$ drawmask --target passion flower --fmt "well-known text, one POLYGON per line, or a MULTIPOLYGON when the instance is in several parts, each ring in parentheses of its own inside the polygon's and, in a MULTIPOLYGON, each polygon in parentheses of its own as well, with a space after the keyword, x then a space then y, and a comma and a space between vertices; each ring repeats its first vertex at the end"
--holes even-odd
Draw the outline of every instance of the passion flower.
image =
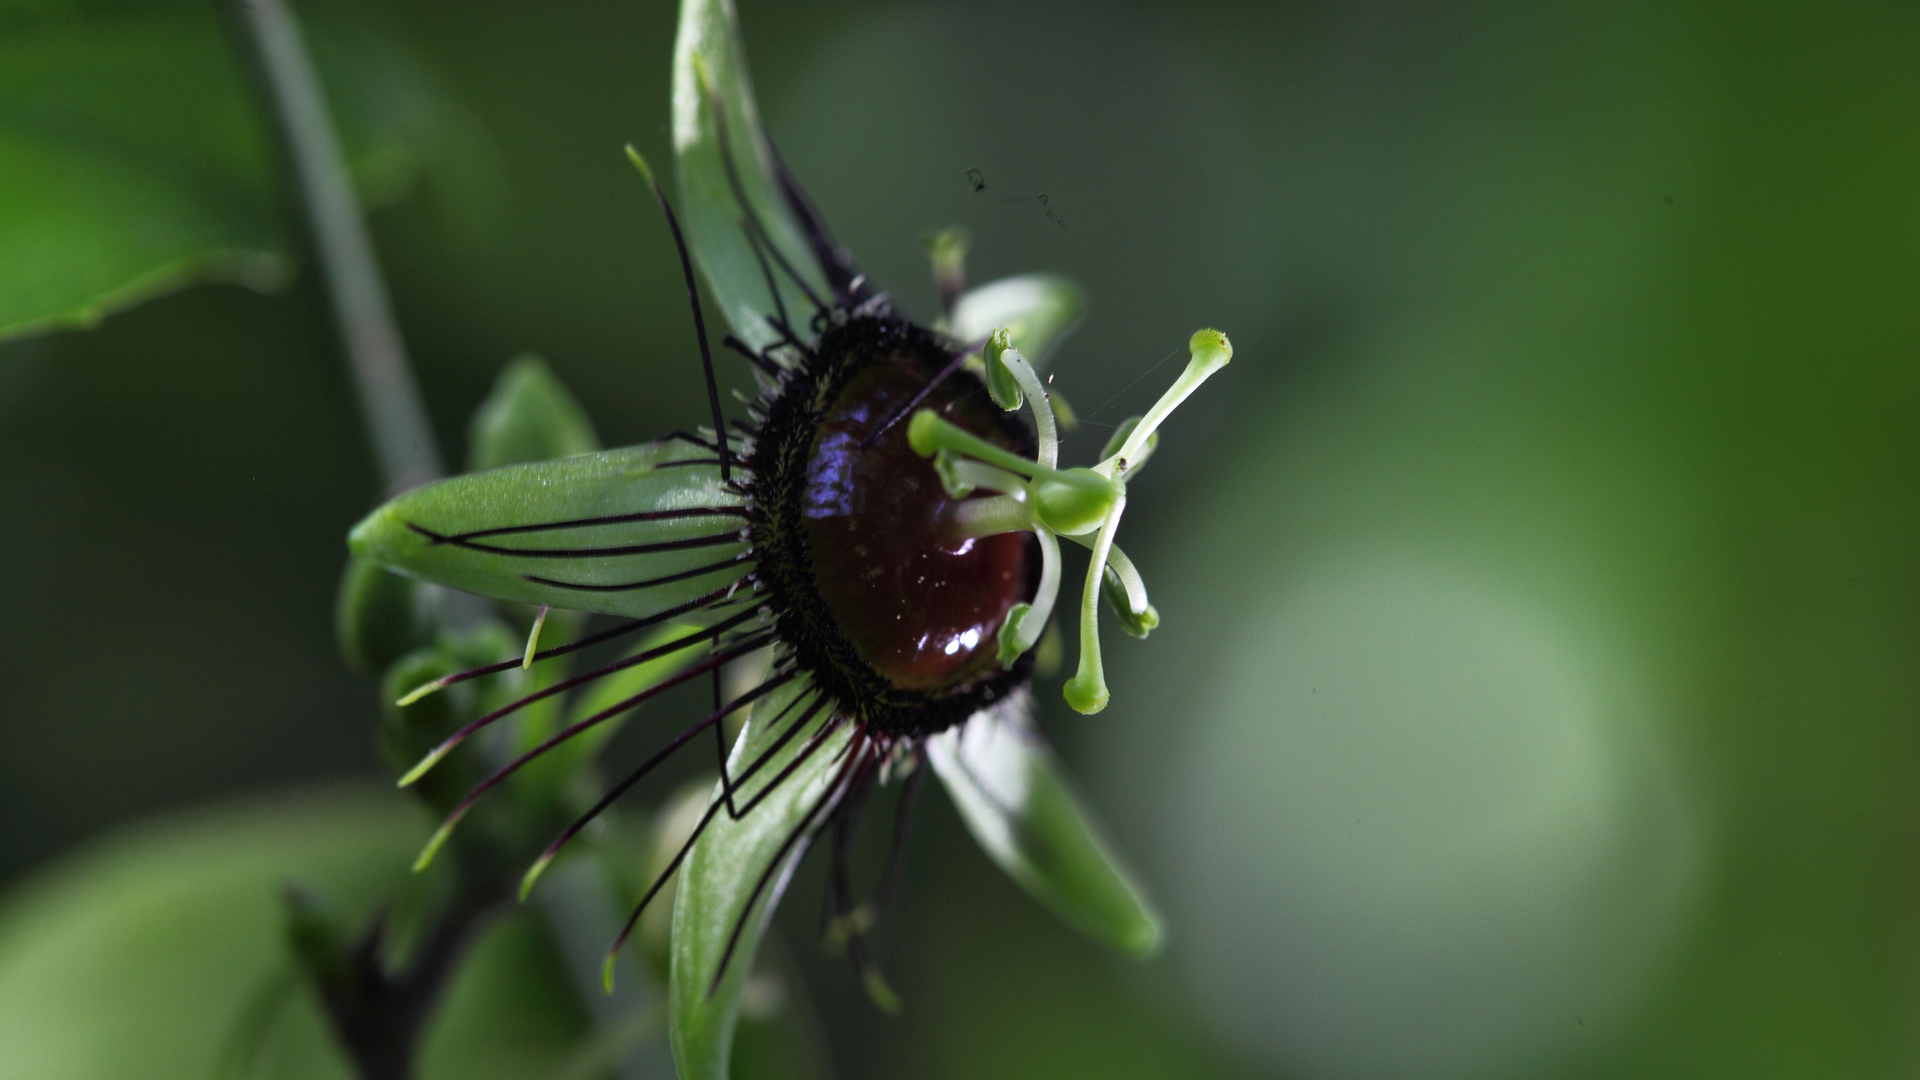
POLYGON ((845 852, 867 794, 882 783, 903 782, 902 811, 930 765, 989 854, 1028 889, 1090 935, 1135 954, 1155 948, 1160 923, 1088 819, 1033 727, 1029 677, 1062 587, 1061 537, 1092 552, 1075 620, 1080 660, 1064 696, 1083 713, 1106 706, 1097 618, 1102 595, 1126 631, 1142 637, 1158 622, 1139 572, 1115 542, 1131 476, 1147 461, 1164 418, 1232 354, 1225 336, 1207 329, 1192 335, 1188 369, 1150 412, 1123 425, 1092 468, 1060 467, 1061 419, 1037 366, 1079 314, 1078 292, 1058 278, 1030 274, 966 292, 956 236, 935 245, 944 316, 931 327, 914 323, 853 264, 763 136, 728 2, 685 0, 676 50, 672 117, 686 235, 644 161, 633 155, 665 214, 684 266, 709 393, 712 427, 629 448, 495 469, 435 483, 392 500, 353 529, 356 556, 486 597, 619 617, 613 628, 540 650, 538 619, 525 656, 435 679, 401 700, 645 631, 651 636, 624 658, 522 695, 460 727, 401 779, 411 784, 472 735, 543 700, 582 686, 618 687, 611 700, 501 760, 455 807, 420 858, 423 866, 479 797, 535 760, 572 749, 665 688, 705 675, 716 684, 713 710, 604 792, 526 873, 523 895, 571 837, 676 750, 711 729, 719 745, 720 780, 695 830, 637 904, 608 961, 670 875, 680 873, 671 938, 670 1023, 682 1076, 724 1077, 740 991, 773 907, 807 846, 824 829, 834 832, 830 936, 844 942, 878 1002, 893 1003, 862 941, 879 902, 853 903, 845 852), (697 262, 731 329, 724 341, 751 361, 759 387, 742 418, 723 415, 692 266, 697 262), (757 671, 723 696, 719 673, 757 671), (746 718, 729 750, 723 732, 740 715, 746 718))

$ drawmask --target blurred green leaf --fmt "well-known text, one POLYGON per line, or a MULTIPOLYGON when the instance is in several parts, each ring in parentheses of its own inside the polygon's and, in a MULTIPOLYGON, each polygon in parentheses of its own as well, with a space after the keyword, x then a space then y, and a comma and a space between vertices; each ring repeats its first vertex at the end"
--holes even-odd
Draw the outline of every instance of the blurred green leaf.
MULTIPOLYGON (((0 11, 0 339, 67 327, 91 327, 105 315, 198 281, 227 281, 266 291, 284 286, 292 271, 272 138, 241 55, 213 5, 174 0, 138 5, 80 2, 16 3, 0 11)), ((489 143, 473 121, 431 85, 399 50, 377 34, 323 24, 312 35, 325 72, 334 78, 335 117, 364 198, 373 205, 399 199, 430 161, 449 178, 447 208, 469 226, 500 199, 489 143)))
MULTIPOLYGON (((806 846, 807 833, 820 822, 808 820, 834 783, 853 729, 844 723, 808 749, 820 725, 830 722, 823 716, 771 754, 754 778, 735 787, 736 804, 743 804, 778 781, 763 802, 736 822, 724 811, 716 812, 680 869, 670 946, 672 955, 669 989, 670 1033, 682 1080, 726 1080, 733 1038, 756 953, 778 898, 806 846), (782 780, 781 772, 810 752, 804 761, 782 780)), ((730 757, 729 769, 737 774, 768 750, 806 713, 795 701, 814 690, 810 684, 788 684, 757 704, 730 757), (793 705, 778 725, 769 721, 793 705)))
POLYGON ((510 362, 501 372, 490 395, 477 410, 470 425, 468 471, 480 471, 504 466, 571 456, 597 451, 600 444, 590 419, 577 400, 540 357, 528 353, 510 362))
POLYGON ((976 341, 1003 327, 1010 331, 1011 343, 1036 370, 1044 370, 1055 348, 1083 320, 1086 304, 1084 292, 1075 282, 1057 274, 1031 273, 996 280, 964 293, 956 302, 950 322, 953 336, 963 342, 976 341))
POLYGON ((775 254, 769 261, 781 304, 802 334, 814 307, 806 294, 781 268, 781 262, 803 278, 816 296, 828 297, 828 280, 780 186, 748 76, 735 9, 731 0, 683 0, 674 54, 672 114, 682 213, 693 253, 735 334, 758 349, 780 339, 766 318, 778 312, 748 233, 745 218, 756 218, 775 254), (719 129, 702 82, 703 67, 724 119, 724 134, 747 205, 743 208, 730 183, 719 129))
MULTIPOLYGON (((723 487, 717 466, 686 463, 711 461, 711 451, 682 441, 666 440, 634 447, 459 476, 404 494, 367 516, 350 534, 353 553, 437 582, 500 599, 636 617, 654 616, 726 587, 742 571, 741 517, 704 511, 740 506, 740 497, 723 487), (648 587, 625 587, 690 572, 693 576, 648 587), (648 514, 685 514, 634 521, 648 514), (665 551, 655 545, 689 544, 665 551), (517 554, 563 551, 579 554, 517 554)), ((696 622, 708 616, 690 610, 684 618, 696 622)))
POLYGON ((1161 941, 1161 922, 1142 892, 1109 849, 1049 751, 1025 720, 1027 701, 1018 699, 928 740, 928 756, 968 826, 985 851, 1023 887, 1086 935, 1136 957, 1152 953, 1161 941))
MULTIPOLYGON (((18 888, 0 910, 0 1039, 7 1075, 46 1080, 206 1080, 241 1033, 259 1077, 344 1079, 349 1075, 304 984, 275 1016, 261 1017, 263 992, 289 968, 279 893, 290 879, 309 884, 361 917, 407 878, 406 864, 426 829, 408 800, 395 794, 337 791, 231 805, 141 827, 77 853, 18 888)), ((424 1043, 422 1078, 517 1078, 544 1073, 585 1030, 564 976, 537 923, 517 915, 489 929, 451 986, 424 1043)))

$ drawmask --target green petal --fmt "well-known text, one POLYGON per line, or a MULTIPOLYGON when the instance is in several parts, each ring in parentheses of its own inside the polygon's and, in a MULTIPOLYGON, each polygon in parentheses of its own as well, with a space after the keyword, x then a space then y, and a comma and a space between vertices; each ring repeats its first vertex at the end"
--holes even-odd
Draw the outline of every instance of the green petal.
MULTIPOLYGON (((741 498, 724 487, 715 465, 675 463, 712 460, 710 451, 675 439, 639 446, 453 477, 402 495, 373 512, 353 529, 348 542, 354 554, 423 578, 498 599, 642 618, 684 606, 736 582, 750 563, 731 561, 746 552, 741 516, 700 512, 740 506, 741 498), (690 512, 696 515, 556 528, 473 537, 461 542, 434 539, 529 525, 575 523, 661 512, 690 512), (616 586, 656 580, 710 566, 720 568, 685 579, 644 587, 602 591, 544 583, 533 578, 579 586, 616 586), (514 551, 581 552, 563 556, 519 555, 514 551), (696 545, 667 551, 657 546, 674 542, 696 545)), ((690 611, 684 619, 700 623, 706 617, 690 611)))
POLYGON ((1033 273, 997 280, 963 294, 956 303, 950 320, 954 337, 963 342, 975 341, 1004 326, 1011 331, 1011 342, 1036 370, 1043 370, 1054 348, 1080 323, 1086 306, 1084 293, 1075 283, 1060 275, 1033 273))
MULTIPOLYGON (((819 817, 807 820, 834 784, 844 760, 840 757, 854 733, 845 722, 812 748, 808 758, 755 809, 737 822, 723 809, 714 816, 680 870, 671 937, 672 958, 669 985, 670 1033, 682 1080, 726 1080, 734 1032, 739 1016, 741 994, 780 892, 805 849, 805 838, 781 851, 795 831, 819 826, 819 817), (743 928, 721 978, 715 981, 736 925, 743 928), (748 902, 764 876, 767 883, 748 911, 748 902)), ((808 706, 796 705, 777 725, 769 722, 812 687, 790 685, 757 704, 730 757, 729 768, 738 773, 785 733, 808 706)), ((744 787, 736 786, 736 803, 751 797, 801 755, 825 719, 816 718, 810 727, 789 740, 744 787)))
POLYGON ((766 320, 778 310, 742 220, 747 217, 729 182, 718 131, 699 69, 703 69, 724 116, 727 141, 747 203, 779 258, 768 258, 780 300, 799 333, 805 335, 814 307, 807 294, 779 265, 782 259, 822 301, 831 301, 828 279, 807 238, 807 232, 782 192, 751 88, 732 0, 683 0, 674 57, 672 114, 683 218, 694 256, 735 333, 750 345, 764 348, 780 339, 766 320))
POLYGON ((1030 893, 1088 936, 1134 956, 1150 955, 1161 939, 1161 921, 1127 871, 1116 859, 1027 717, 1030 702, 1022 697, 988 712, 977 713, 965 724, 929 739, 927 749, 931 764, 948 789, 969 828, 986 852, 1030 893))

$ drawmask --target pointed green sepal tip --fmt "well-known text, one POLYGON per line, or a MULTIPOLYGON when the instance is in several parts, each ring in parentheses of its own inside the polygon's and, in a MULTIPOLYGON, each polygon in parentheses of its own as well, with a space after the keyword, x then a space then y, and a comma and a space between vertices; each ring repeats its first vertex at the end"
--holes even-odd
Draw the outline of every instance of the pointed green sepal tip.
POLYGON ((609 996, 613 994, 615 985, 615 972, 618 955, 617 951, 610 951, 604 959, 601 972, 601 983, 603 992, 609 996))
POLYGON ((1009 668, 1024 651, 1019 642, 1021 625, 1032 611, 1031 605, 1026 603, 1017 603, 1010 608, 997 635, 998 651, 998 662, 1004 668, 1009 668))
POLYGON ((658 184, 648 163, 632 144, 627 144, 624 149, 627 157, 638 170, 647 184, 651 187, 657 188, 658 184))
POLYGON ((1104 710, 1110 702, 1110 694, 1102 678, 1077 675, 1067 681, 1063 689, 1063 697, 1072 708, 1083 714, 1095 714, 1104 710))
POLYGON ((555 858, 555 853, 545 853, 534 862, 523 876, 518 892, 518 899, 520 903, 525 903, 538 880, 555 858))
POLYGON ((986 380, 991 398, 998 406, 1007 411, 1019 410, 1024 402, 1024 395, 1017 379, 1005 361, 1005 354, 1012 349, 1012 335, 1008 327, 997 328, 989 337, 983 351, 983 358, 987 376, 986 380))
POLYGON ((450 837, 459 820, 465 814, 463 809, 450 816, 435 832, 420 852, 412 867, 414 873, 424 872, 450 837))
POLYGON ((901 1015, 904 1006, 897 994, 889 985, 881 972, 876 967, 868 967, 863 973, 863 983, 865 991, 876 1006, 889 1015, 901 1015))
POLYGON ((1077 468, 1040 476, 1030 487, 1035 513, 1041 522, 1056 532, 1070 536, 1085 534, 1101 527, 1114 504, 1126 493, 1123 485, 1091 469, 1077 468))
POLYGON ((1135 959, 1149 958, 1159 951, 1165 940, 1164 927, 1158 915, 1150 909, 1142 907, 1136 921, 1112 941, 1113 946, 1135 959))
POLYGON ((1196 331, 1191 337, 1189 343, 1191 366, 1208 375, 1229 363, 1234 352, 1227 336, 1216 330, 1209 328, 1196 331))
POLYGON ((402 708, 409 706, 427 696, 449 685, 448 681, 444 678, 436 678, 418 686, 396 700, 395 705, 402 708))
POLYGON ((403 788, 410 786, 422 777, 450 753, 452 747, 443 744, 430 752, 398 780, 396 786, 403 788))

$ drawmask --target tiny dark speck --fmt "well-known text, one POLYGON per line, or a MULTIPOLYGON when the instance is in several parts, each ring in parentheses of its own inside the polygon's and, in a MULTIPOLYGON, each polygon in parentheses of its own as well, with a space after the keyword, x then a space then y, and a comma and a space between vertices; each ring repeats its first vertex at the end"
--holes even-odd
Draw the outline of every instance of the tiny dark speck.
POLYGON ((1675 204, 1675 197, 1670 193, 1663 195, 1663 200, 1665 204, 1670 206, 1675 204))

